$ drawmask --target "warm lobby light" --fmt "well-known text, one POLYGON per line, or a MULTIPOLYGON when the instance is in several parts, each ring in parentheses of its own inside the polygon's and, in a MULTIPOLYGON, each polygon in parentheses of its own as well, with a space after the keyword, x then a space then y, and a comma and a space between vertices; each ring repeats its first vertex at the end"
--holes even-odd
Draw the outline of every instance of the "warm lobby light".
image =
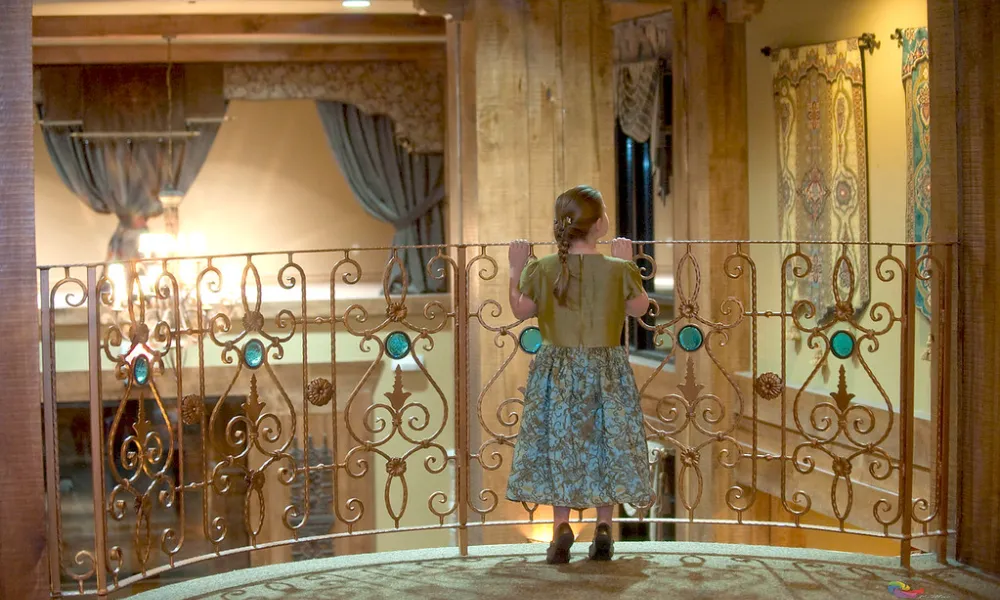
POLYGON ((341 5, 345 8, 366 8, 370 7, 371 3, 369 0, 344 0, 341 5))
MULTIPOLYGON (((549 544, 552 540, 552 523, 547 524, 538 524, 531 526, 529 530, 524 534, 529 543, 542 543, 549 544)), ((573 529, 575 537, 579 537, 580 533, 578 530, 579 525, 571 524, 571 529, 573 529)))

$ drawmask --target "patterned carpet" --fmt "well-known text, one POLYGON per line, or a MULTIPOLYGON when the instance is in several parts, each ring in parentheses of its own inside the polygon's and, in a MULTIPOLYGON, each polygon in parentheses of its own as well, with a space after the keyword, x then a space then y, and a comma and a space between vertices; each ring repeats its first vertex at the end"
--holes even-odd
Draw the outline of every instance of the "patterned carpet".
POLYGON ((458 557, 455 549, 438 549, 336 558, 244 570, 166 587, 134 596, 141 600, 303 600, 345 598, 360 600, 395 597, 410 599, 466 599, 639 598, 808 600, 833 598, 882 599, 911 597, 926 600, 970 598, 986 600, 1000 598, 1000 582, 963 566, 940 566, 932 556, 915 556, 912 574, 898 567, 898 560, 831 552, 763 547, 683 543, 619 543, 616 558, 612 563, 593 563, 585 560, 586 544, 576 545, 577 557, 568 565, 553 567, 545 564, 539 545, 492 546, 471 549, 469 558, 458 557), (893 581, 909 585, 910 592, 890 590, 893 581))

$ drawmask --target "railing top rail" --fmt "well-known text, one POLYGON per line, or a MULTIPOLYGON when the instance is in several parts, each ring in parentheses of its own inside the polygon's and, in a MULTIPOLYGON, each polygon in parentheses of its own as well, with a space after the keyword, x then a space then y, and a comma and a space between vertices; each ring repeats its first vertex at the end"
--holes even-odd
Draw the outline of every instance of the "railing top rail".
MULTIPOLYGON (((166 263, 194 260, 208 261, 222 259, 287 256, 290 262, 294 256, 325 254, 344 254, 348 256, 353 253, 376 251, 390 251, 428 249, 443 251, 450 249, 465 248, 479 249, 505 247, 512 242, 493 242, 398 246, 378 246, 297 250, 289 250, 200 255, 192 255, 79 263, 38 265, 36 269, 43 270, 74 268, 106 267, 110 265, 131 263, 144 264, 166 263)), ((705 245, 802 246, 821 246, 839 245, 850 247, 884 247, 889 250, 893 248, 958 246, 958 241, 901 242, 879 241, 847 242, 828 240, 634 240, 633 245, 663 245, 682 246, 705 245)), ((533 246, 556 246, 556 241, 528 241, 533 246)), ((600 241, 601 245, 610 244, 610 241, 600 241)))

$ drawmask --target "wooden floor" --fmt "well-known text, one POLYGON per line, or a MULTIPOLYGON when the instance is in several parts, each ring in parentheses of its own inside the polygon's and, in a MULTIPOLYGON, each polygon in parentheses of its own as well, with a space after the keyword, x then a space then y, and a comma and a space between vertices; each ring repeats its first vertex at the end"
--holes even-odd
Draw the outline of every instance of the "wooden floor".
POLYGON ((344 557, 238 571, 167 587, 134 596, 142 600, 218 600, 236 598, 304 600, 342 598, 470 599, 631 598, 688 598, 793 599, 921 597, 927 599, 1000 599, 1000 582, 961 565, 940 566, 932 555, 915 556, 912 573, 900 568, 897 560, 846 553, 733 545, 678 543, 619 543, 616 559, 608 564, 586 561, 586 544, 578 544, 573 562, 557 567, 544 564, 542 545, 519 545, 472 548, 469 557, 461 558, 453 548, 344 557), (911 595, 893 594, 893 583, 909 585, 911 595))

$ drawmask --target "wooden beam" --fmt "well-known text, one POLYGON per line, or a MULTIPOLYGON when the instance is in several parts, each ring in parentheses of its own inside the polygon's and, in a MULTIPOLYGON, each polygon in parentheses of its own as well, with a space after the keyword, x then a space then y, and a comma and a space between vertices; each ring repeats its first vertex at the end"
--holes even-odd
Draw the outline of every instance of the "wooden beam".
POLYGON ((470 0, 413 0, 414 8, 422 15, 432 15, 449 18, 455 20, 462 20, 469 16, 470 6, 470 0))
POLYGON ((33 37, 38 38, 60 38, 160 36, 261 35, 291 35, 314 36, 349 35, 354 36, 422 36, 445 37, 445 20, 437 16, 367 14, 269 15, 249 14, 244 15, 150 15, 43 17, 33 17, 33 37))
MULTIPOLYGON (((178 44, 173 46, 172 57, 176 63, 298 62, 394 61, 420 61, 445 60, 445 45, 441 43, 409 43, 397 44, 387 43, 383 44, 178 44)), ((127 45, 34 46, 34 65, 109 64, 166 63, 166 49, 164 45, 139 44, 127 45)))
POLYGON ((670 2, 647 3, 625 2, 617 2, 608 5, 609 12, 612 23, 619 23, 625 21, 629 21, 665 12, 672 10, 673 6, 670 2))

